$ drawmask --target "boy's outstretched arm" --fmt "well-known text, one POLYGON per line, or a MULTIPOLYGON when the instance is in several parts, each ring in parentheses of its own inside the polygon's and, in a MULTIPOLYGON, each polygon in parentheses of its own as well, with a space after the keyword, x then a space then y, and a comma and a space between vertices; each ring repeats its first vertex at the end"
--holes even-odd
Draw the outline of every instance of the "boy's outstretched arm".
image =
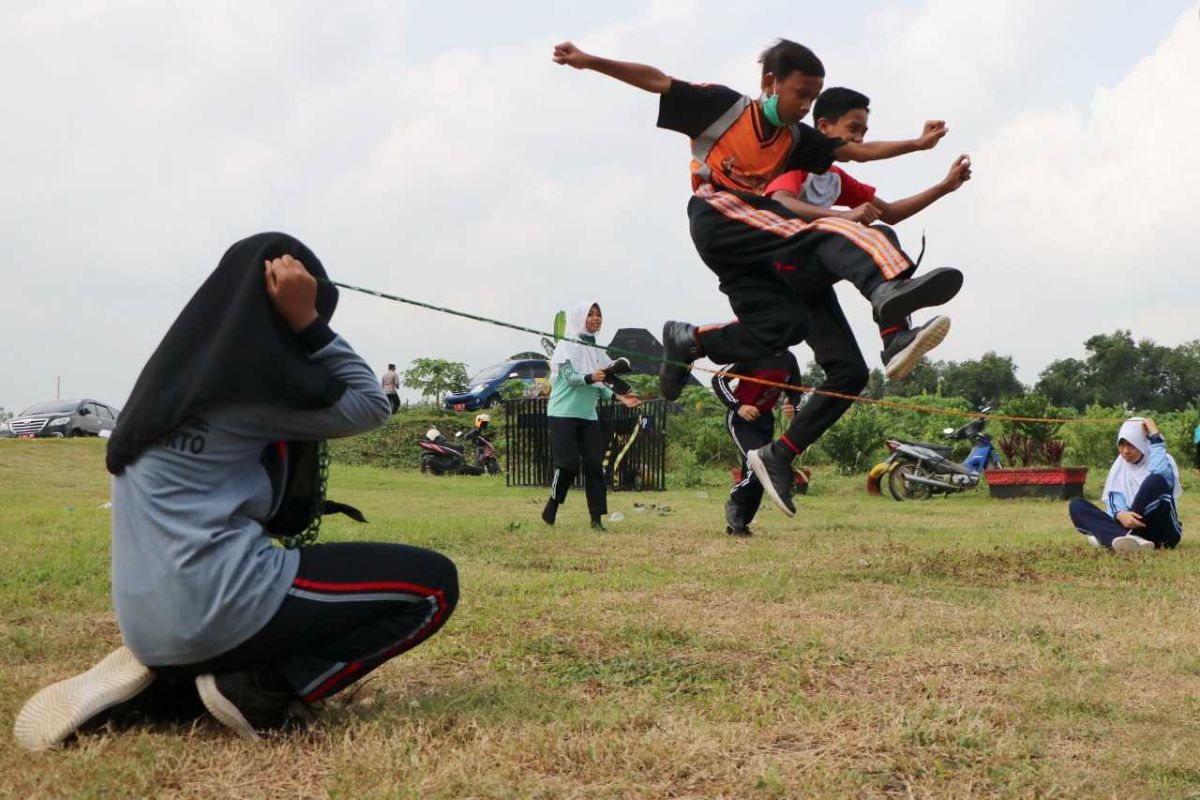
POLYGON ((647 91, 663 95, 670 89, 671 78, 657 68, 647 65, 630 62, 621 62, 592 55, 580 50, 571 42, 565 42, 555 46, 553 56, 555 63, 568 65, 578 69, 586 69, 596 71, 647 91))
POLYGON ((784 190, 772 192, 770 198, 780 203, 790 210, 807 223, 826 217, 836 217, 843 218, 869 225, 880 218, 880 209, 873 205, 874 201, 861 204, 849 210, 838 210, 828 207, 811 204, 799 199, 795 194, 784 190))
POLYGON ((915 195, 893 202, 884 201, 877 196, 872 201, 880 210, 879 219, 888 225, 894 225, 921 211, 942 197, 955 191, 971 178, 971 164, 969 156, 965 154, 957 158, 942 181, 915 195))
POLYGON ((922 134, 917 138, 909 140, 889 141, 875 141, 859 143, 851 142, 844 143, 833 151, 835 160, 863 162, 886 159, 922 150, 932 149, 948 131, 943 120, 932 120, 925 123, 922 134))

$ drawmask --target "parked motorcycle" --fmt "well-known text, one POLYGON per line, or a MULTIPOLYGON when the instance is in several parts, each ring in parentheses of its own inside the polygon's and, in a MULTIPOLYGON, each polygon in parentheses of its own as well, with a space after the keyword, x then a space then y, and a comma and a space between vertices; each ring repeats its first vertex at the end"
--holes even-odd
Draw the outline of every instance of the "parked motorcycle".
POLYGON ((983 407, 979 416, 957 429, 946 428, 943 433, 945 438, 952 441, 968 440, 973 448, 963 462, 955 462, 950 459, 951 445, 933 443, 911 442, 893 438, 885 440, 890 453, 887 459, 873 468, 868 477, 868 491, 879 495, 883 476, 887 476, 889 492, 896 501, 927 499, 936 494, 953 494, 977 487, 984 469, 1001 466, 1000 459, 989 434, 983 433, 991 407, 983 407))
MULTIPOLYGON (((465 455, 466 445, 452 440, 442 434, 435 428, 431 428, 419 443, 421 450, 420 469, 422 473, 431 473, 435 475, 452 474, 480 475, 485 473, 496 474, 500 472, 500 468, 493 444, 484 436, 474 432, 470 439, 475 449, 473 461, 469 463, 465 455)), ((454 438, 461 439, 461 433, 457 433, 454 438)))

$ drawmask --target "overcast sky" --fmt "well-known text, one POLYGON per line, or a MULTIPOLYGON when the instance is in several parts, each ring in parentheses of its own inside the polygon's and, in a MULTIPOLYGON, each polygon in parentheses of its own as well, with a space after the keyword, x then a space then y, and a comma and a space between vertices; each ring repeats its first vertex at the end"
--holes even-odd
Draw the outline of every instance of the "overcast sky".
MULTIPOLYGON (((976 179, 898 229, 911 253, 927 233, 926 266, 956 265, 968 276, 963 291, 947 308, 954 330, 933 357, 963 361, 991 350, 1014 357, 1027 383, 1052 359, 1082 355, 1085 337, 1121 327, 1170 346, 1196 338, 1200 275, 1200 17, 1195 0, 1046 0, 819 3, 763 1, 742 9, 700 0, 516 3, 288 2, 63 0, 0 4, 0 61, 6 93, 0 112, 0 406, 12 412, 55 396, 89 396, 120 406, 164 331, 231 242, 259 230, 285 230, 306 241, 336 279, 541 328, 576 299, 598 299, 606 313, 605 334, 627 325, 657 330, 668 317, 698 322, 728 319, 728 306, 689 240, 686 223, 688 142, 682 135, 654 129, 657 98, 600 76, 552 64, 551 47, 566 38, 597 54, 650 63, 677 77, 757 91, 757 51, 780 35, 811 45, 827 66, 826 86, 847 85, 871 95, 871 138, 910 138, 928 118, 945 118, 951 131, 936 150, 849 169, 892 200, 939 181, 957 153, 971 153, 976 179)), ((534 337, 344 292, 334 326, 378 369, 425 355, 465 361, 472 370, 537 345, 534 337)), ((880 349, 865 301, 844 290, 842 299, 872 367, 880 349)))

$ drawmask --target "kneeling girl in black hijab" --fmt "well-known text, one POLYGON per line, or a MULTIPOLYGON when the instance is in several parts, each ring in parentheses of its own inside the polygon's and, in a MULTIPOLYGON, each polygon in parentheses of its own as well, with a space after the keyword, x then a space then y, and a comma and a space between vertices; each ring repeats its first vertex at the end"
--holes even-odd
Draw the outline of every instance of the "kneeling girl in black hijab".
POLYGON ((328 325, 338 297, 318 259, 302 243, 282 233, 260 234, 235 243, 176 320, 142 371, 107 449, 107 466, 113 478, 112 595, 124 644, 86 673, 42 690, 21 711, 15 725, 18 741, 30 750, 52 746, 107 709, 136 697, 156 679, 194 682, 205 707, 222 723, 247 739, 277 727, 308 704, 335 693, 434 634, 453 612, 459 595, 455 565, 439 553, 399 544, 341 543, 282 548, 272 543, 271 534, 305 539, 326 512, 355 510, 324 499, 324 439, 371 431, 388 419, 392 408, 368 365, 328 325))

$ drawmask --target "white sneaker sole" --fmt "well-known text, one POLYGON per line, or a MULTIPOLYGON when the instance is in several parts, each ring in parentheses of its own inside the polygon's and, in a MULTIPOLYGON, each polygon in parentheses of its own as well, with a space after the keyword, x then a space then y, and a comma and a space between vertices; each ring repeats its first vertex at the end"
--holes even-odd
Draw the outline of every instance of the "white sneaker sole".
POLYGON ((261 738, 254 728, 230 700, 221 693, 215 683, 215 677, 212 673, 196 676, 195 682, 201 699, 205 707, 218 721, 241 737, 250 740, 257 740, 261 738))
POLYGON ((14 725, 14 735, 21 747, 33 751, 42 751, 58 745, 87 721, 105 710, 135 697, 152 683, 155 677, 152 671, 140 663, 131 651, 122 645, 86 672, 42 689, 29 700, 17 715, 14 725))
POLYGON ((1150 541, 1134 535, 1124 535, 1113 540, 1112 545, 1114 551, 1123 552, 1135 552, 1154 549, 1154 543, 1150 541))
POLYGON ((885 366, 885 377, 889 380, 899 380, 909 376, 922 356, 939 345, 949 332, 951 323, 949 317, 937 316, 917 334, 909 345, 894 356, 885 366))
POLYGON ((787 508, 782 499, 775 490, 765 464, 756 450, 752 450, 747 453, 747 462, 751 469, 762 485, 765 492, 779 510, 789 517, 795 517, 795 512, 787 508))

